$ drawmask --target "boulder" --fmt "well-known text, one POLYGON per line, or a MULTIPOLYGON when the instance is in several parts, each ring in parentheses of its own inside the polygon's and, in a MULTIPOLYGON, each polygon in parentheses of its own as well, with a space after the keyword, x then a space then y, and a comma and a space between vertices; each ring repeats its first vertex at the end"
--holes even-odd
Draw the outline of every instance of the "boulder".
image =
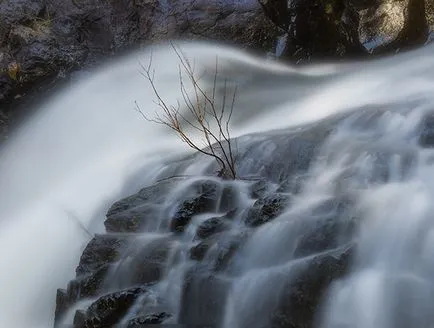
POLYGON ((148 241, 138 239, 135 244, 131 247, 131 252, 126 253, 122 260, 119 262, 117 267, 110 277, 112 287, 123 288, 139 285, 145 285, 157 282, 164 276, 168 263, 169 257, 176 246, 176 242, 169 237, 167 238, 164 237, 148 241))
POLYGON ((218 237, 218 233, 217 235, 212 235, 199 243, 191 248, 189 252, 190 259, 198 261, 202 261, 204 258, 209 249, 216 243, 218 237))
POLYGON ((86 298, 93 297, 98 295, 104 291, 104 285, 105 279, 110 269, 110 265, 107 264, 100 267, 94 271, 85 275, 78 277, 70 282, 67 289, 67 297, 70 304, 72 304, 77 301, 81 299, 86 298))
POLYGON ((365 49, 371 53, 381 53, 414 47, 415 46, 422 45, 427 41, 429 33, 429 28, 427 19, 429 15, 428 11, 429 7, 425 7, 425 3, 430 2, 423 0, 406 0, 402 1, 388 0, 376 1, 372 0, 368 1, 354 0, 350 1, 357 12, 360 21, 358 31, 358 36, 365 49))
POLYGON ((210 271, 215 272, 226 270, 229 266, 237 250, 242 246, 249 234, 249 230, 245 231, 239 231, 235 233, 220 233, 212 235, 190 249, 189 253, 191 260, 203 261, 206 255, 208 255, 208 261, 203 263, 210 271))
POLYGON ((183 179, 177 178, 171 178, 156 183, 156 184, 150 186, 142 189, 137 193, 121 200, 113 204, 108 211, 106 215, 107 219, 104 223, 107 232, 140 232, 146 227, 151 227, 156 224, 157 216, 160 210, 160 206, 165 202, 165 196, 167 192, 183 179))
POLYGON ((256 227, 270 221, 280 215, 283 211, 288 205, 290 201, 290 196, 287 194, 278 193, 280 194, 273 194, 257 200, 254 204, 252 208, 247 212, 247 215, 244 221, 246 225, 252 227, 256 227))
POLYGON ((212 235, 229 229, 231 225, 230 221, 228 220, 226 216, 222 216, 220 217, 215 217, 205 220, 204 222, 200 224, 196 231, 196 237, 200 239, 204 239, 212 235))
POLYGON ((194 215, 202 214, 208 212, 217 211, 217 205, 221 192, 219 184, 211 180, 205 180, 194 183, 186 192, 194 195, 185 200, 183 200, 181 204, 177 206, 177 209, 170 222, 170 230, 173 232, 183 232, 186 228, 194 215))
POLYGON ((114 235, 107 234, 103 235, 96 235, 87 245, 81 256, 79 264, 76 270, 77 276, 85 275, 94 271, 105 264, 114 262, 119 259, 122 251, 128 243, 128 236, 114 235))
POLYGON ((279 304, 275 310, 271 315, 270 324, 266 327, 275 328, 303 328, 314 327, 314 323, 320 313, 322 302, 324 301, 327 290, 331 283, 336 280, 343 277, 349 268, 354 251, 354 246, 347 246, 340 249, 316 256, 296 265, 294 269, 295 273, 295 278, 292 271, 290 278, 281 291, 279 297, 279 304))
POLYGON ((127 328, 139 328, 146 327, 146 325, 157 325, 162 323, 173 316, 169 313, 165 312, 160 312, 158 313, 154 313, 137 317, 128 321, 127 328))
POLYGON ((77 312, 74 318, 74 328, 102 328, 111 327, 117 324, 127 313, 129 309, 141 295, 147 292, 144 288, 131 288, 133 289, 124 290, 102 296, 96 301, 90 305, 86 311, 77 311, 77 312))

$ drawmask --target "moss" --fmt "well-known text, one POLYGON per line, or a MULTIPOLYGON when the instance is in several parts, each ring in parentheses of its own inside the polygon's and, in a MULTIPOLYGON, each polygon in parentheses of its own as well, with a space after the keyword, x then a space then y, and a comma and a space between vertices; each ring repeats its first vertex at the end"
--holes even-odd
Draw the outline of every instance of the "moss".
POLYGON ((16 80, 18 79, 18 75, 20 71, 20 66, 18 63, 14 62, 13 62, 8 65, 8 69, 7 73, 10 78, 14 80, 16 80))

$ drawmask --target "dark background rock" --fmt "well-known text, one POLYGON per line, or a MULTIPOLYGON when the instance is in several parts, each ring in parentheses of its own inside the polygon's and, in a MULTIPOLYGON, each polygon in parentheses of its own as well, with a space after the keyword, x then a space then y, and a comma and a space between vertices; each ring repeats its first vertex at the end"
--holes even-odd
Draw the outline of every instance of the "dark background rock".
POLYGON ((5 0, 0 2, 0 107, 4 115, 8 116, 19 103, 17 99, 45 84, 51 89, 50 81, 63 79, 73 70, 92 67, 104 58, 157 41, 176 38, 216 40, 230 42, 249 49, 261 51, 272 49, 275 39, 276 28, 263 13, 260 5, 254 0, 243 2, 199 1, 121 0, 117 1, 83 0, 5 0))
POLYGON ((366 57, 371 54, 390 54, 400 50, 407 50, 431 40, 434 26, 433 7, 432 1, 418 0, 302 0, 288 2, 284 0, 259 0, 270 20, 280 28, 282 34, 286 36, 285 46, 282 52, 282 57, 299 62, 308 62, 313 60, 366 57))
POLYGON ((74 70, 93 67, 103 59, 157 41, 177 38, 199 40, 218 40, 262 53, 276 53, 280 58, 296 62, 308 62, 314 60, 366 57, 371 54, 387 54, 421 45, 433 39, 434 21, 434 6, 432 1, 416 0, 300 0, 289 2, 285 0, 208 1, 187 0, 183 1, 137 0, 102 1, 98 0, 2 0, 0 4, 0 136, 8 135, 9 120, 14 121, 19 106, 24 113, 28 113, 25 109, 63 80, 67 79, 74 70), (31 97, 30 103, 24 100, 31 97))

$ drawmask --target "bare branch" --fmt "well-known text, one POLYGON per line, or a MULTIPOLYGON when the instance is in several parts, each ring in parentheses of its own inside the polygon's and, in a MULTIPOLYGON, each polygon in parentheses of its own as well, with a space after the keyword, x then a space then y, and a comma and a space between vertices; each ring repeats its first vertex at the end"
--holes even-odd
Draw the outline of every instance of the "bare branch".
POLYGON ((236 88, 232 97, 228 115, 226 115, 228 85, 225 79, 221 102, 221 106, 216 107, 218 91, 218 57, 216 61, 214 79, 211 92, 211 96, 203 89, 199 83, 200 78, 195 75, 195 62, 191 63, 182 51, 172 41, 171 45, 180 62, 178 70, 181 95, 184 107, 191 116, 191 119, 183 115, 180 110, 181 104, 177 100, 177 106, 168 105, 161 96, 155 84, 155 70, 152 69, 152 54, 147 66, 141 65, 142 71, 142 75, 147 79, 156 98, 155 103, 160 110, 155 113, 155 117, 151 119, 144 113, 136 102, 136 110, 142 117, 148 121, 166 126, 175 132, 181 140, 193 149, 207 156, 213 157, 218 163, 221 169, 219 175, 229 177, 233 179, 237 178, 231 137, 230 135, 229 122, 233 113, 236 96, 236 88), (185 127, 190 127, 195 131, 202 135, 205 146, 204 148, 199 147, 185 129, 185 127), (192 93, 188 91, 186 83, 192 87, 192 93), (182 75, 186 74, 186 79, 182 75))

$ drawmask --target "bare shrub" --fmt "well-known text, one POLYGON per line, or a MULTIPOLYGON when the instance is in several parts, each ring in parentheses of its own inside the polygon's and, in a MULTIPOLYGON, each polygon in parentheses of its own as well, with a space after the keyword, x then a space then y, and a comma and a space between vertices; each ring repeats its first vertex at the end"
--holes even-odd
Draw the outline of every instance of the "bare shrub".
POLYGON ((179 68, 179 79, 182 102, 178 101, 176 106, 168 104, 162 97, 155 84, 155 70, 152 66, 152 54, 147 66, 142 65, 142 75, 148 80, 156 98, 155 104, 159 107, 153 118, 148 118, 136 103, 136 109, 145 120, 166 126, 172 130, 191 148, 205 155, 213 157, 218 163, 220 167, 219 176, 232 179, 237 178, 233 145, 231 138, 229 125, 233 112, 236 96, 236 86, 231 93, 226 80, 224 80, 222 87, 217 93, 218 83, 218 59, 216 58, 215 72, 213 76, 213 82, 211 90, 207 90, 199 85, 200 78, 195 74, 194 67, 181 50, 172 43, 172 47, 180 61, 179 68), (202 137, 203 146, 194 142, 189 129, 198 132, 202 137), (192 88, 192 92, 188 92, 188 87, 192 88), (215 99, 218 95, 222 99, 215 99))

